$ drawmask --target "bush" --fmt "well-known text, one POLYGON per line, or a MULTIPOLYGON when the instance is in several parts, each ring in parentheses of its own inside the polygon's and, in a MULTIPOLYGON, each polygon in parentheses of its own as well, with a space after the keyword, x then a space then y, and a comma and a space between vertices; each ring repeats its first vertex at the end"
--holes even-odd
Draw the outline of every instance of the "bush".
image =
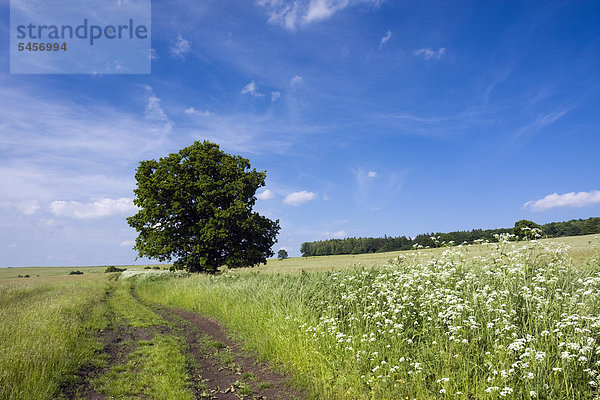
POLYGON ((125 268, 119 268, 114 266, 110 266, 105 269, 105 273, 118 272, 122 272, 126 270, 125 268))
POLYGON ((81 271, 77 270, 73 271, 70 271, 69 275, 80 275, 85 274, 81 271))

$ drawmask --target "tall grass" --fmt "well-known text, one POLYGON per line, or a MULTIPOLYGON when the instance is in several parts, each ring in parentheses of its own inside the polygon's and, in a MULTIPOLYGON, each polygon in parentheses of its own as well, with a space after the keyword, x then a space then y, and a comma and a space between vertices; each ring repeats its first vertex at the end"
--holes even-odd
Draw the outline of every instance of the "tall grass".
POLYGON ((215 277, 197 276, 181 279, 163 279, 138 283, 139 294, 146 299, 196 311, 218 318, 263 356, 293 372, 315 398, 352 399, 408 398, 413 399, 498 399, 587 399, 597 397, 600 369, 600 266, 596 258, 583 265, 573 265, 565 247, 550 244, 526 246, 503 242, 491 246, 485 255, 472 257, 465 248, 452 248, 434 258, 400 257, 384 268, 355 268, 341 271, 288 274, 229 273, 215 277))
POLYGON ((0 399, 54 399, 60 397, 60 386, 68 382, 80 367, 94 360, 96 352, 101 346, 91 333, 105 327, 108 322, 106 314, 106 306, 102 301, 105 295, 106 282, 88 278, 42 279, 33 279, 26 280, 0 281, 0 399))

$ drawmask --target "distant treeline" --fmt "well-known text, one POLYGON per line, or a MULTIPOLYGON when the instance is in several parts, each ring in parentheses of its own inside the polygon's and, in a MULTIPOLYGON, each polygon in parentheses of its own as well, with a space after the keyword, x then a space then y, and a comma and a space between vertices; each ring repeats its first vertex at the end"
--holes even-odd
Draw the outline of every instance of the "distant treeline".
MULTIPOLYGON (((300 250, 303 256, 337 255, 344 254, 357 254, 381 252, 407 250, 417 247, 437 247, 462 244, 471 244, 479 240, 493 242, 497 241, 496 235, 504 233, 515 233, 515 228, 499 228, 486 230, 478 229, 467 231, 458 231, 446 233, 436 233, 420 234, 413 238, 404 236, 396 237, 386 237, 375 238, 371 237, 359 238, 331 239, 320 241, 302 243, 300 250)), ((541 236, 548 238, 583 235, 600 233, 600 216, 586 219, 580 219, 563 222, 554 222, 543 225, 537 225, 530 221, 520 220, 516 225, 524 221, 529 223, 541 230, 541 236)))

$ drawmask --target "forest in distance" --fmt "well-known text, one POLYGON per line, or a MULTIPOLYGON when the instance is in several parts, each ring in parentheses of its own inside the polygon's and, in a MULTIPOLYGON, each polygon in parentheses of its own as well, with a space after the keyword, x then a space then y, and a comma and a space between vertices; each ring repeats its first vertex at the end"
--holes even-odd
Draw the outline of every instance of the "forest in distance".
POLYGON ((591 217, 587 219, 576 219, 560 222, 553 222, 541 225, 525 220, 518 221, 513 228, 481 229, 476 229, 469 231, 457 231, 445 233, 431 233, 419 234, 413 238, 404 236, 392 237, 386 236, 377 238, 369 237, 332 239, 302 243, 300 251, 303 257, 315 256, 351 254, 358 254, 407 250, 417 247, 422 248, 431 248, 463 244, 472 244, 478 241, 498 242, 497 235, 502 234, 514 234, 519 224, 540 229, 542 238, 553 238, 571 236, 576 236, 600 233, 600 217, 591 217))

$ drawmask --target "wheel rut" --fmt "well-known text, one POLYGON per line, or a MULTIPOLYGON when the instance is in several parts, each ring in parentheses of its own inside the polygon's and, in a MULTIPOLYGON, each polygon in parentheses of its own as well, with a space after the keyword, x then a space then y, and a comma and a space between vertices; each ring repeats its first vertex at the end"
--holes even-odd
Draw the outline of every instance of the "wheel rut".
POLYGON ((229 338, 219 322, 194 312, 147 303, 143 301, 133 294, 137 300, 150 307, 164 319, 172 324, 179 335, 184 337, 188 346, 188 355, 191 359, 193 364, 190 374, 198 384, 197 394, 199 399, 214 399, 218 400, 237 399, 291 400, 305 398, 305 393, 290 386, 288 377, 276 371, 267 363, 259 362, 256 355, 244 350, 235 342, 229 338))
POLYGON ((196 362, 197 366, 193 373, 202 377, 204 382, 210 389, 209 396, 200 398, 221 399, 272 399, 283 400, 304 398, 304 392, 292 388, 289 384, 289 378, 275 370, 266 363, 257 361, 256 355, 244 350, 236 343, 229 338, 220 324, 216 321, 201 315, 188 311, 172 308, 156 308, 155 310, 164 318, 179 327, 186 340, 190 352, 196 362))
MULTIPOLYGON (((66 385, 63 389, 63 396, 68 399, 89 400, 104 400, 110 398, 97 390, 94 381, 111 369, 126 363, 128 355, 135 350, 139 341, 152 339, 157 334, 170 335, 183 339, 190 383, 189 389, 195 399, 228 400, 246 399, 253 400, 284 400, 301 399, 305 397, 305 392, 291 387, 288 377, 276 371, 266 363, 260 362, 255 354, 244 350, 234 341, 230 339, 223 328, 217 321, 192 312, 146 302, 138 297, 133 287, 130 293, 132 298, 142 306, 148 307, 167 323, 145 327, 132 327, 122 320, 118 324, 114 318, 113 324, 97 334, 103 346, 103 355, 106 362, 104 366, 86 366, 77 373, 79 384, 66 385)), ((150 398, 140 394, 134 398, 150 398)), ((107 291, 107 299, 112 294, 107 291)))

